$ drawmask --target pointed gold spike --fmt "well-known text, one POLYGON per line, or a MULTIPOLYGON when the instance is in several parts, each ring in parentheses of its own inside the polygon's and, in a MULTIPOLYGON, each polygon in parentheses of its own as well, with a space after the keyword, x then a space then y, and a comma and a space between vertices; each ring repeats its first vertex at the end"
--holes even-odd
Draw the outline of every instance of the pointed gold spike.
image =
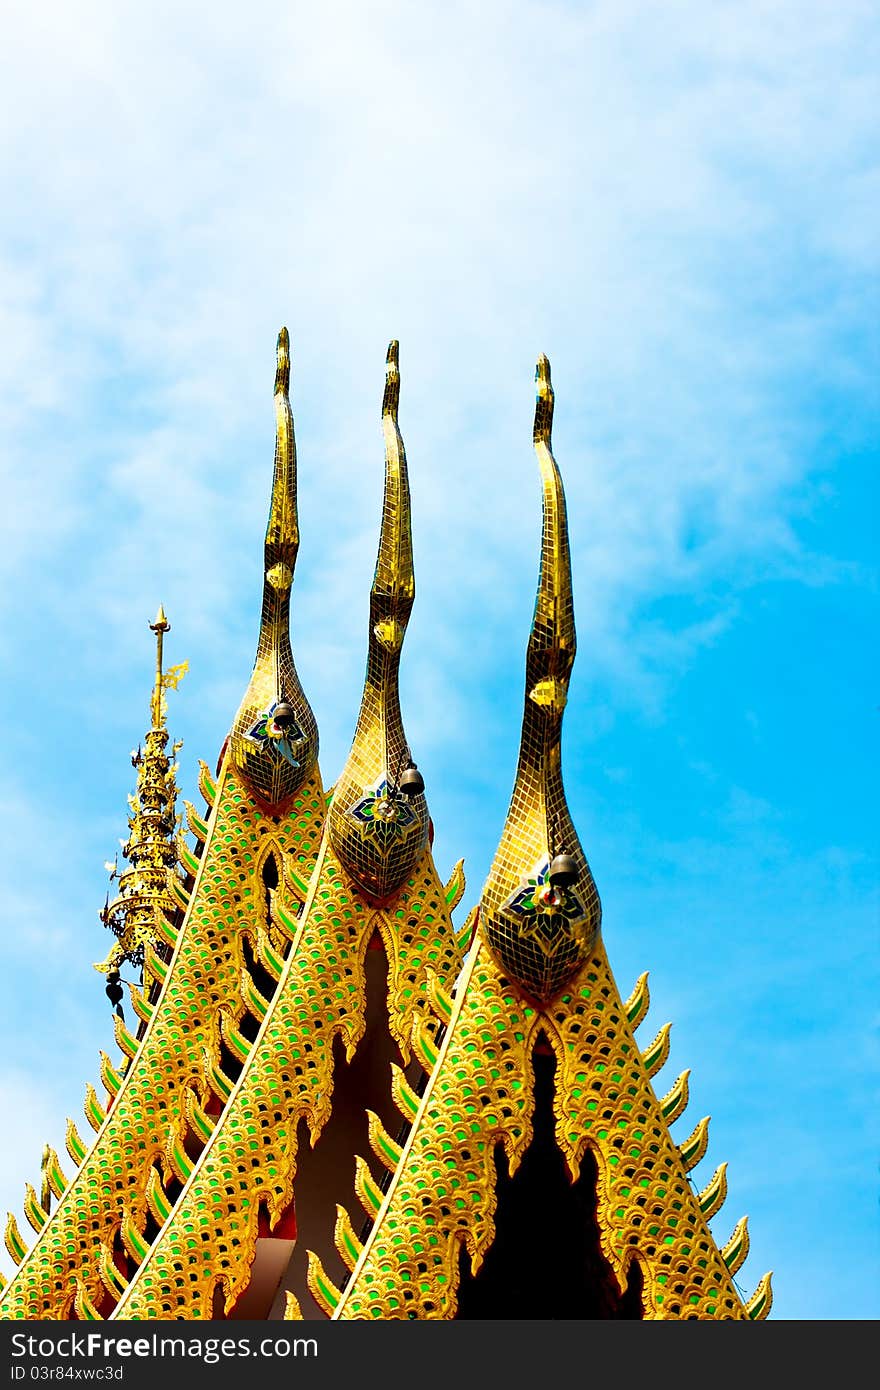
POLYGON ((466 882, 463 859, 458 859, 449 880, 444 888, 444 896, 447 908, 450 914, 456 909, 466 889, 466 882))
POLYGON ((772 1271, 768 1271, 762 1278, 755 1292, 745 1305, 748 1316, 753 1320, 766 1320, 772 1306, 773 1298, 771 1281, 772 1277, 772 1271))
POLYGON ((702 1213, 707 1220, 711 1219, 721 1208, 726 1199, 728 1187, 727 1180, 727 1163, 723 1162, 715 1171, 711 1179, 698 1195, 698 1202, 702 1213))
POLYGON ((117 1301, 125 1292, 128 1286, 128 1280, 118 1268, 116 1264, 111 1246, 106 1242, 102 1242, 98 1265, 98 1270, 103 1284, 109 1294, 117 1301))
POLYGON ((40 1201, 42 1208, 48 1215, 51 1210, 52 1189, 49 1182, 48 1169, 51 1159, 51 1152, 49 1144, 45 1144, 41 1156, 41 1172, 40 1201))
POLYGON ((25 1191, 24 1212, 26 1218, 34 1231, 39 1233, 45 1225, 48 1218, 46 1212, 40 1204, 32 1184, 26 1183, 25 1191))
POLYGON ((216 793, 216 781, 209 767, 203 760, 199 758, 198 763, 199 769, 198 782, 199 790, 205 801, 209 813, 213 809, 216 793))
POLYGON ((135 1013, 142 1022, 148 1023, 153 1016, 154 1008, 141 988, 132 988, 130 991, 131 1002, 135 1013))
POLYGON ((221 1105, 225 1105, 231 1094, 235 1084, 223 1071, 219 1063, 215 1063, 209 1052, 203 1050, 202 1068, 204 1079, 221 1103, 221 1105))
POLYGON ((721 1251, 721 1255, 731 1275, 735 1275, 746 1259, 749 1251, 750 1243, 748 1228, 748 1217, 744 1216, 736 1225, 730 1238, 721 1251))
POLYGON ((47 1145, 44 1167, 44 1174, 45 1180, 56 1199, 61 1199, 68 1185, 68 1180, 61 1169, 59 1157, 55 1149, 47 1145))
POLYGON ((66 1127, 65 1140, 65 1146, 71 1159, 78 1168, 89 1151, 80 1136, 73 1120, 68 1118, 66 1127))
POLYGON ((183 803, 185 810, 187 827, 189 831, 199 843, 204 844, 207 838, 208 829, 206 821, 196 810, 193 804, 185 798, 183 803))
POLYGON ((114 1014, 113 1026, 115 1039, 124 1057, 131 1059, 137 1053, 138 1041, 128 1030, 122 1018, 114 1014))
MULTIPOLYGON (((177 872, 171 872, 168 877, 168 888, 172 897, 176 903, 184 912, 188 909, 191 895, 177 872)), ((165 936, 164 930, 160 930, 160 935, 165 936)), ((176 929, 174 933, 176 940, 176 929)))
POLYGON ((329 1279, 326 1274, 319 1258, 313 1251, 308 1250, 308 1266, 307 1281, 310 1292, 318 1304, 328 1317, 332 1317, 341 1299, 341 1292, 329 1279))
POLYGON ((296 1295, 289 1291, 286 1291, 284 1320, 304 1320, 300 1305, 296 1295))
POLYGON ((84 1105, 84 1114, 89 1124, 96 1133, 101 1130, 106 1113, 102 1107, 94 1087, 91 1083, 87 1083, 84 1105))
POLYGON ((138 1267, 148 1254, 150 1246, 134 1219, 132 1213, 127 1207, 123 1208, 123 1218, 120 1229, 120 1237, 125 1250, 138 1267))
POLYGON ((145 978, 158 984, 163 985, 167 976, 169 967, 168 963, 159 956, 154 946, 148 942, 144 949, 144 970, 145 978))
POLYGON ((392 1061, 391 1065, 392 1075, 392 1096, 402 1116, 407 1123, 412 1124, 418 1111, 419 1105, 419 1098, 407 1082, 405 1074, 401 1067, 392 1061))
POLYGON ((100 1070, 102 1082, 107 1090, 111 1101, 115 1098, 122 1084, 122 1077, 113 1065, 108 1055, 101 1049, 100 1054, 100 1070))
POLYGON ((704 1157, 708 1147, 708 1134, 710 1117, 706 1116, 698 1122, 690 1136, 678 1147, 686 1172, 690 1171, 704 1157))
POLYGON ((77 1318, 81 1320, 89 1320, 98 1321, 102 1320, 101 1313, 89 1295, 82 1278, 77 1278, 76 1283, 77 1292, 74 1302, 77 1318))
POLYGON ((465 955, 473 941, 479 918, 479 904, 476 904, 469 912, 465 921, 461 928, 456 934, 456 944, 461 954, 465 955))
POLYGON ((375 1219, 382 1204, 383 1196, 381 1189, 373 1177, 368 1164, 362 1156, 357 1155, 355 1159, 356 1168, 355 1183, 355 1191, 368 1218, 375 1219))
POLYGON ((634 1032, 646 1017, 650 1004, 649 977, 648 972, 644 972, 638 979, 632 992, 624 1005, 624 1009, 631 1028, 634 1032))
POLYGON ((185 1107, 187 1118, 190 1128, 198 1141, 203 1145, 209 1141, 213 1133, 216 1123, 216 1118, 206 1113, 200 1104, 196 1092, 190 1089, 186 1094, 185 1107))
POLYGON ((439 1053, 432 1026, 424 1017, 418 1017, 413 1025, 412 1036, 413 1051, 425 1072, 429 1074, 433 1071, 439 1053))
MULTIPOLYGON (((173 949, 176 947, 180 927, 164 913, 160 913, 156 919, 156 930, 158 940, 173 949)), ((168 886, 179 882, 176 875, 172 875, 168 886)), ((189 903, 186 897, 184 906, 189 903)))
POLYGON ((4 1242, 8 1253, 14 1264, 19 1266, 28 1253, 28 1247, 22 1238, 14 1215, 10 1211, 7 1215, 7 1220, 5 1229, 4 1242))
POLYGON ((348 1212, 343 1206, 337 1204, 337 1216, 334 1233, 334 1240, 341 1257, 352 1272, 363 1250, 363 1246, 355 1234, 348 1212))
POLYGON ((190 848, 183 834, 179 833, 176 838, 176 848, 179 861, 185 872, 195 879, 198 873, 200 866, 199 856, 190 848))
POLYGON ((642 1060, 645 1066, 649 1077, 656 1075, 665 1064, 668 1059, 670 1050, 670 1041, 671 1023, 666 1023, 659 1030, 655 1037, 642 1054, 642 1060))
POLYGON ((690 1072, 688 1068, 679 1075, 674 1084, 660 1102, 660 1107, 667 1124, 671 1125, 685 1111, 689 1097, 689 1078, 690 1072))
POLYGON ((159 1171, 155 1167, 151 1167, 146 1186, 146 1193, 147 1203, 152 1214, 160 1228, 171 1214, 172 1204, 165 1191, 159 1171))
POLYGON ((229 1014, 225 1010, 221 1010, 220 1017, 220 1031, 223 1040, 234 1056, 238 1061, 244 1063, 250 1053, 251 1043, 247 1037, 240 1032, 233 1022, 229 1014))
POLYGON ((270 1001, 265 998, 257 987, 246 966, 242 963, 240 983, 242 999, 250 1013, 257 1023, 261 1024, 267 1013, 270 1001))
POLYGON ((194 1165, 194 1161, 186 1152, 182 1142, 176 1134, 173 1128, 169 1128, 168 1136, 165 1147, 165 1156, 175 1177, 184 1185, 191 1175, 194 1165))
POLYGON ((370 1143, 376 1155, 389 1171, 393 1172, 399 1162, 402 1152, 401 1148, 388 1134, 378 1116, 372 1111, 368 1109, 366 1113, 368 1118, 368 1128, 370 1143))
POLYGON ((436 971, 429 969, 426 973, 426 991, 429 1003, 438 1021, 444 1025, 448 1024, 451 1018, 453 1009, 453 998, 445 989, 436 971))
POLYGON ((277 983, 280 979, 284 966, 284 957, 275 948, 262 921, 258 925, 257 953, 260 963, 273 980, 277 983))

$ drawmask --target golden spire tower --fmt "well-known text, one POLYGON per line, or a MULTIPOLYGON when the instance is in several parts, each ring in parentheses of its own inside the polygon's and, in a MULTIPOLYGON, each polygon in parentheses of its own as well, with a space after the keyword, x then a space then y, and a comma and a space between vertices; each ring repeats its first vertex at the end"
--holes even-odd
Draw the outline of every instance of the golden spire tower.
POLYGON ((410 1039, 428 1010, 429 980, 450 987, 462 964, 451 914, 465 887, 460 863, 445 886, 439 881, 427 839, 428 815, 420 776, 401 770, 407 752, 398 697, 399 654, 414 595, 409 490, 404 450, 397 423, 399 376, 396 342, 388 350, 383 411, 385 482, 379 556, 370 596, 368 655, 362 704, 351 751, 335 790, 303 911, 297 921, 279 908, 279 921, 292 943, 278 986, 222 1117, 174 1206, 112 1315, 119 1319, 261 1317, 284 1306, 283 1293, 307 1297, 307 1249, 316 1247, 342 1271, 358 1238, 341 1216, 340 1200, 375 1199, 387 1168, 399 1155, 400 1102, 412 1109, 417 1103, 406 1078, 413 1065, 410 1039), (354 1143, 375 1150, 371 1160, 356 1155, 354 1143), (340 1041, 347 1061, 340 1068, 333 1052, 340 1041), (387 807, 373 833, 375 807, 387 807), (235 1172, 247 1172, 247 1182, 229 1181, 235 1172))
MULTIPOLYGON (((174 917, 175 905, 168 883, 169 875, 178 863, 177 833, 181 818, 176 814, 176 767, 166 753, 167 739, 165 690, 177 687, 187 668, 187 662, 163 671, 163 638, 171 628, 161 604, 154 622, 149 626, 156 636, 156 675, 150 703, 151 725, 141 746, 132 755, 132 765, 137 769, 137 788, 130 804, 129 835, 122 852, 130 867, 118 874, 119 891, 112 903, 108 901, 99 916, 118 938, 104 962, 94 967, 108 976, 108 991, 118 991, 119 966, 127 960, 140 969, 147 948, 160 949, 163 920, 174 917)), ((170 752, 174 756, 183 745, 176 741, 170 752)))
MULTIPOLYGON (((538 596, 526 660, 526 695, 520 755, 510 810, 479 905, 475 938, 453 989, 431 991, 438 1029, 433 1046, 421 1050, 425 1087, 382 1203, 364 1206, 372 1227, 356 1250, 345 1286, 333 1284, 315 1259, 310 1288, 318 1307, 335 1319, 430 1319, 503 1317, 744 1318, 765 1316, 771 1304, 768 1275, 749 1304, 742 1303, 732 1279, 749 1251, 745 1219, 720 1251, 707 1223, 726 1197, 724 1164, 699 1194, 692 1189, 687 1174, 707 1150, 707 1120, 679 1145, 668 1129, 688 1104, 686 1071, 659 1100, 650 1081, 669 1055, 668 1027, 642 1052, 633 1035, 649 1004, 645 975, 626 1004, 621 1000, 600 939, 598 896, 569 817, 562 788, 559 734, 575 645, 564 496, 549 444, 553 401, 548 362, 539 360, 534 440, 542 477, 544 525, 538 596)), ((302 1317, 302 1305, 289 1301, 288 1317, 302 1317)))
MULTIPOLYGON (((139 1023, 133 1034, 118 1015, 113 1023, 120 1061, 100 1054, 105 1101, 88 1085, 84 1114, 97 1135, 89 1148, 69 1122, 67 1148, 76 1170, 68 1180, 55 1159, 46 1167, 47 1179, 59 1202, 48 1220, 26 1192, 25 1215, 38 1234, 29 1251, 11 1215, 7 1224, 6 1245, 18 1269, 0 1298, 0 1318, 100 1318, 110 1313, 180 1192, 220 1116, 281 972, 291 937, 278 923, 295 922, 313 869, 325 818, 325 798, 316 759, 317 737, 311 714, 295 676, 287 626, 290 584, 297 545, 293 429, 287 392, 288 350, 286 330, 279 337, 275 398, 277 431, 271 510, 264 555, 266 577, 256 668, 234 727, 240 731, 224 747, 216 777, 202 762, 199 785, 208 807, 205 815, 187 805, 187 824, 195 845, 179 841, 179 865, 166 879, 173 913, 158 916, 159 946, 145 940, 143 988, 131 988, 131 1001, 139 1023), (289 706, 272 730, 258 729, 260 709, 268 711, 282 693, 289 706)), ((164 689, 172 673, 161 674, 166 618, 161 610, 157 622, 157 678, 148 746, 163 744, 164 689)))

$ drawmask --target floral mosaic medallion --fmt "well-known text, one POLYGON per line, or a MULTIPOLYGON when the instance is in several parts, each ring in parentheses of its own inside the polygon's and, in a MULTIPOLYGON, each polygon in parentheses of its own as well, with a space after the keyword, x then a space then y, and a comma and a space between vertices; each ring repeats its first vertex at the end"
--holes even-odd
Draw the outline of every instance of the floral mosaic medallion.
POLYGON ((544 859, 501 908, 499 915, 514 927, 521 940, 534 940, 547 955, 552 955, 561 942, 575 940, 589 928, 590 916, 588 908, 573 888, 551 883, 549 879, 549 861, 544 859))
POLYGON ((348 814, 357 826, 362 839, 371 845, 382 858, 387 858, 393 849, 406 841, 419 826, 419 818, 414 809, 401 795, 389 796, 388 780, 383 778, 374 789, 370 790, 348 810, 348 814))
POLYGON ((294 770, 300 766, 300 762, 296 755, 305 740, 305 735, 297 723, 289 718, 283 726, 275 722, 274 715, 281 701, 274 701, 267 710, 261 712, 251 727, 245 733, 244 737, 259 747, 261 751, 270 753, 280 760, 285 760, 294 770))

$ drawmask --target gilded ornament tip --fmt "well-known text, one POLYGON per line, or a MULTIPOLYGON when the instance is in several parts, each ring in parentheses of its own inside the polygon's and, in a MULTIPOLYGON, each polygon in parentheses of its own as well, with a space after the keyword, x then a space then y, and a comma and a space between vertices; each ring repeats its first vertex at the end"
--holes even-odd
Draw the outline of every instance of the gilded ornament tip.
POLYGON ((279 333, 277 341, 277 366, 275 384, 275 395, 282 391, 285 395, 289 392, 290 374, 290 347, 288 330, 283 326, 279 333))
POLYGON ((541 354, 537 361, 535 377, 537 384, 536 403, 533 436, 535 443, 542 442, 550 446, 553 416, 554 396, 551 380, 551 372, 549 360, 545 354, 541 354))
POLYGON ((396 421, 399 402, 400 381, 399 364, 399 344, 398 340, 392 340, 389 344, 386 356, 386 380, 382 411, 383 416, 389 415, 396 421))
POLYGON ((161 632, 164 633, 169 631, 171 626, 166 616, 163 605, 160 604, 156 617, 153 623, 149 624, 151 630, 157 633, 161 632))

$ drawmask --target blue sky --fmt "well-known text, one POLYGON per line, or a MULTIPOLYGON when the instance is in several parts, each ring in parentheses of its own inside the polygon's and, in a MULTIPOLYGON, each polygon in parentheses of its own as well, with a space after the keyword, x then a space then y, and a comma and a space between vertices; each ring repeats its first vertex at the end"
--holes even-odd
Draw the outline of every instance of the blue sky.
POLYGON ((738 1278, 746 1293, 772 1267, 778 1318, 878 1317, 877 464, 878 17, 870 3, 510 3, 112 4, 10 5, 0 73, 0 413, 2 621, 0 1028, 0 1204, 17 1212, 46 1138, 58 1146, 113 1031, 95 962, 110 944, 97 919, 133 780, 128 754, 145 729, 153 653, 148 624, 161 600, 172 622, 166 655, 191 671, 169 701, 184 794, 195 800, 197 758, 213 763, 253 664, 272 450, 275 334, 291 329, 302 541, 294 595, 294 653, 320 727, 323 777, 331 784, 344 762, 359 703, 382 488, 381 400, 387 340, 401 340, 401 422, 411 467, 417 595, 400 674, 405 720, 433 809, 440 872, 465 856, 469 905, 477 898, 507 811, 521 719, 524 653, 537 571, 541 495, 530 439, 535 357, 549 354, 557 397, 554 444, 568 494, 579 646, 563 742, 569 802, 603 899, 605 942, 622 992, 649 969, 653 1001, 643 1040, 672 1018, 672 1055, 657 1085, 691 1067, 691 1102, 676 1135, 711 1113, 710 1149, 695 1178, 728 1159, 730 1198, 712 1226, 720 1243, 748 1211, 753 1251, 738 1278))

